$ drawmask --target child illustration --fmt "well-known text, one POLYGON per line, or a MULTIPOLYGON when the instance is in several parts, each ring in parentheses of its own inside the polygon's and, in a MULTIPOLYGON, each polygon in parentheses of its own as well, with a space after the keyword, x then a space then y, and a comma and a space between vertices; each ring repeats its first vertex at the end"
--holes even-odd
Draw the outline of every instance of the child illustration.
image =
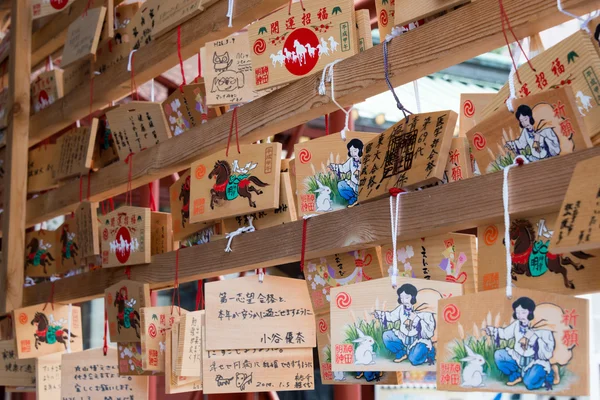
POLYGON ((532 109, 523 103, 516 111, 515 115, 522 130, 518 139, 506 142, 505 146, 516 154, 525 156, 531 162, 556 156, 561 153, 561 148, 559 138, 552 127, 545 127, 547 122, 541 121, 536 128, 532 109))
POLYGON ((342 164, 329 164, 329 169, 335 173, 338 179, 338 183, 337 185, 340 196, 346 200, 350 207, 356 203, 358 196, 358 191, 359 177, 361 166, 361 158, 363 154, 363 142, 356 137, 348 142, 347 146, 348 152, 348 160, 342 164), (342 174, 347 174, 342 180, 342 174))

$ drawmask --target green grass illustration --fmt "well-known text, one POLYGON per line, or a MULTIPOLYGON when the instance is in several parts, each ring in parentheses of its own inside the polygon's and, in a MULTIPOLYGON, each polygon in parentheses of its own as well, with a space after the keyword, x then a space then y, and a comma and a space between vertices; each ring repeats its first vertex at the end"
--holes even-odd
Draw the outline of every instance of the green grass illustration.
MULTIPOLYGON (((380 358, 395 359, 394 355, 386 348, 383 342, 383 333, 386 331, 379 321, 372 320, 370 323, 363 320, 359 320, 358 325, 360 329, 364 334, 373 338, 375 342, 374 349, 375 354, 380 358)), ((345 343, 349 343, 353 344, 355 349, 358 347, 358 343, 353 343, 353 340, 359 339, 359 335, 355 325, 347 325, 345 332, 346 336, 345 343)))
POLYGON ((320 194, 315 191, 319 188, 317 182, 317 178, 321 184, 330 188, 332 193, 331 196, 331 200, 334 206, 347 207, 348 205, 347 201, 341 197, 338 191, 337 185, 338 181, 333 173, 326 173, 318 172, 316 175, 307 177, 305 180, 305 184, 309 193, 314 194, 316 198, 320 194))
POLYGON ((513 164, 515 159, 514 155, 510 152, 505 156, 501 155, 497 156, 496 160, 489 164, 488 169, 487 167, 488 172, 495 172, 503 170, 506 166, 511 165, 513 164))

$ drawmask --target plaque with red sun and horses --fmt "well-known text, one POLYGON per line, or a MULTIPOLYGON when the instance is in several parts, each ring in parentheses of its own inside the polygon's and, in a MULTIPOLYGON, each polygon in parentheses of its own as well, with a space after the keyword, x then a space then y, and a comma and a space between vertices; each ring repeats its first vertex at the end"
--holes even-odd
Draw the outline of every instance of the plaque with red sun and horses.
POLYGON ((287 5, 274 13, 252 24, 249 28, 249 34, 255 89, 263 89, 283 84, 322 70, 326 65, 336 60, 346 58, 358 53, 358 46, 356 42, 356 25, 353 0, 306 0, 300 3, 292 3, 289 12, 287 5))
POLYGON ((143 264, 149 263, 151 259, 150 234, 150 208, 124 206, 101 217, 100 229, 101 233, 101 242, 102 264, 104 268, 143 264))

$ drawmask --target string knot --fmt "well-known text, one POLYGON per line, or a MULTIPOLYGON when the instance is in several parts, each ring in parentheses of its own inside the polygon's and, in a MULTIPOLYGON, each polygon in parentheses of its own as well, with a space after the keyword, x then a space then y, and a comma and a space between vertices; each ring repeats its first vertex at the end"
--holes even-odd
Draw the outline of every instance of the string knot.
POLYGON ((255 227, 253 225, 253 217, 249 215, 248 220, 248 226, 245 226, 240 228, 233 232, 229 233, 226 235, 226 239, 228 239, 227 245, 225 249, 226 253, 232 252, 231 244, 234 237, 235 237, 247 232, 253 232, 255 231, 255 227))
POLYGON ((392 197, 396 197, 400 194, 406 192, 404 189, 394 187, 389 189, 389 192, 392 197))
POLYGON ((322 96, 326 94, 326 82, 331 82, 331 99, 334 104, 345 114, 345 125, 341 132, 341 137, 343 141, 346 141, 346 134, 349 130, 349 120, 351 112, 354 107, 353 105, 347 110, 340 105, 335 99, 334 76, 334 66, 343 59, 338 59, 326 65, 324 69, 323 69, 321 81, 319 85, 318 92, 322 96))

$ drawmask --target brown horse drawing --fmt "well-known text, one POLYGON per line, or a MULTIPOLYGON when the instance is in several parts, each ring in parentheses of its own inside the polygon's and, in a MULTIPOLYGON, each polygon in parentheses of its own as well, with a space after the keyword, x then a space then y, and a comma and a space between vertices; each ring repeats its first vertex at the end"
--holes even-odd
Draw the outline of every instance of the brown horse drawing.
POLYGON ((34 266, 43 266, 44 274, 48 273, 47 272, 47 266, 53 265, 51 262, 55 260, 49 251, 45 249, 40 249, 39 240, 36 238, 32 238, 28 245, 27 244, 26 249, 29 249, 28 252, 25 263, 25 268, 29 265, 34 266))
POLYGON ((238 195, 248 199, 250 207, 256 208, 256 203, 252 200, 252 196, 251 192, 255 192, 258 195, 264 193, 251 184, 254 184, 260 187, 265 187, 269 185, 263 182, 258 178, 254 176, 248 176, 240 180, 235 187, 229 186, 234 184, 230 183, 231 168, 228 162, 224 160, 218 160, 215 164, 213 170, 208 174, 209 180, 216 176, 216 182, 211 190, 211 209, 214 209, 214 203, 219 200, 225 200, 227 201, 234 200, 238 195))
POLYGON ((69 237, 69 227, 65 224, 63 227, 60 240, 61 240, 62 246, 61 252, 63 265, 65 260, 66 259, 72 259, 74 267, 76 264, 76 259, 78 247, 76 243, 69 237))
POLYGON ((185 223, 189 220, 189 213, 190 191, 190 176, 188 175, 186 179, 184 184, 181 185, 181 189, 178 200, 183 200, 181 209, 182 219, 182 227, 185 227, 185 223))
POLYGON ((36 327, 34 334, 35 342, 35 347, 37 350, 40 343, 44 343, 53 344, 57 342, 62 343, 67 350, 67 341, 78 336, 69 332, 69 330, 61 327, 51 327, 45 314, 37 311, 30 324, 36 327))
POLYGON ((131 307, 128 307, 125 303, 126 299, 128 301, 127 288, 123 287, 118 291, 116 293, 114 302, 114 306, 118 307, 117 321, 118 325, 118 331, 120 334, 121 327, 128 328, 133 327, 135 331, 138 338, 140 338, 140 334, 139 330, 140 324, 140 316, 138 312, 131 307))
MULTIPOLYGON (((535 238, 535 233, 531 221, 520 219, 515 221, 511 224, 510 233, 510 238, 514 243, 514 247, 512 255, 512 277, 516 282, 518 275, 532 276, 529 262, 533 247, 535 238)), ((568 279, 566 265, 572 265, 576 271, 584 269, 584 265, 575 263, 571 258, 560 254, 553 254, 549 252, 546 255, 547 267, 549 271, 563 275, 564 285, 568 288, 575 289, 573 281, 568 279)), ((583 252, 574 252, 570 255, 582 260, 586 260, 594 256, 583 252)))

